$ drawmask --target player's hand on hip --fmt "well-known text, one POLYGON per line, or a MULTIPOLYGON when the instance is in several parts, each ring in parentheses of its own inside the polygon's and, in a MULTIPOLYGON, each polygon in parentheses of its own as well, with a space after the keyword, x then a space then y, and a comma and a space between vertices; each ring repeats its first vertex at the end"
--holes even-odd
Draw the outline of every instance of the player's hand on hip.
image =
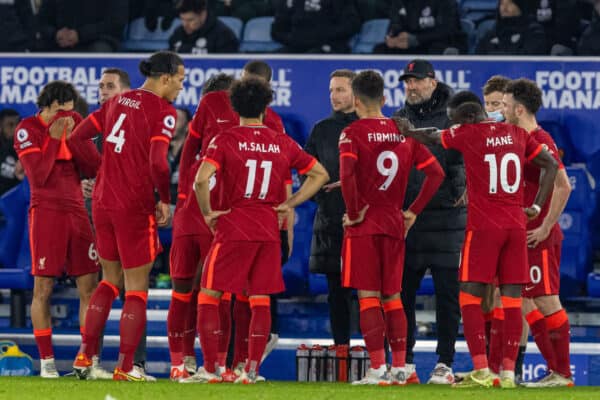
POLYGON ((210 230, 214 233, 217 221, 220 216, 227 214, 232 210, 229 209, 227 210, 215 211, 211 211, 208 215, 204 215, 204 219, 206 223, 210 230))
POLYGON ((529 248, 534 248, 549 237, 551 230, 543 224, 537 228, 533 229, 534 230, 527 231, 527 244, 529 248))
POLYGON ((69 134, 72 130, 74 126, 74 121, 72 117, 62 117, 55 120, 52 124, 49 129, 50 136, 55 139, 59 139, 65 134, 69 134))
POLYGON ((277 212, 278 216, 278 222, 280 227, 281 227, 284 219, 288 218, 290 212, 294 211, 293 210, 288 204, 284 202, 277 206, 272 208, 277 212))
POLYGON ((467 191, 465 190, 461 196, 455 201, 454 206, 455 207, 460 207, 465 206, 468 204, 468 200, 467 191))
POLYGON ((401 117, 392 117, 392 118, 400 132, 403 134, 405 134, 409 131, 414 129, 414 125, 409 121, 409 119, 401 117))
POLYGON ((366 213, 369 207, 369 205, 367 205, 364 207, 359 211, 358 216, 355 220, 351 220, 346 212, 345 214, 344 214, 342 222, 344 227, 352 226, 357 225, 363 222, 365 218, 366 213))
POLYGON ((324 191, 328 193, 336 189, 341 188, 341 182, 339 181, 336 182, 324 185, 322 188, 324 191))
POLYGON ((416 220, 417 216, 415 213, 410 210, 405 210, 407 211, 402 211, 404 222, 404 229, 405 231, 404 234, 405 239, 410 229, 414 224, 416 220))
POLYGON ((84 199, 88 199, 92 197, 93 187, 94 189, 95 180, 91 179, 85 179, 81 181, 81 186, 84 199))
POLYGON ((161 227, 167 226, 170 220, 171 214, 171 212, 170 205, 161 201, 160 200, 157 204, 156 209, 156 221, 158 226, 161 227))
POLYGON ((530 207, 528 207, 524 209, 524 211, 529 221, 530 221, 538 217, 539 213, 539 211, 534 208, 530 207))

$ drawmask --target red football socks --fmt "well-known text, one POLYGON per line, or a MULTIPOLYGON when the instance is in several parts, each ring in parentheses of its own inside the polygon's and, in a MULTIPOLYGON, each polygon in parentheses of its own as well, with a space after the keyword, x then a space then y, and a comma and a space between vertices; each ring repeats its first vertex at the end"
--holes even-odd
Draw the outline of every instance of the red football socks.
POLYGON ((231 333, 231 293, 223 293, 220 300, 219 310, 221 334, 219 338, 218 357, 218 362, 219 366, 225 366, 231 333))
POLYGON ((197 317, 197 310, 198 290, 193 290, 190 302, 188 309, 188 315, 186 319, 186 326, 184 334, 183 343, 183 355, 186 356, 196 357, 194 346, 197 330, 196 331, 197 317))
POLYGON ((248 345, 248 361, 245 368, 246 372, 255 371, 258 375, 261 360, 267 343, 269 338, 271 327, 270 297, 250 297, 251 316, 248 345))
POLYGON ((183 364, 183 343, 185 335, 186 326, 188 325, 187 317, 189 316, 189 310, 192 294, 193 293, 181 293, 173 291, 167 319, 167 327, 169 348, 172 366, 178 366, 183 364))
POLYGON ((376 369, 385 364, 384 337, 385 339, 385 325, 380 300, 375 297, 365 297, 359 299, 360 313, 360 327, 371 362, 371 368, 376 369))
POLYGON ((90 300, 86 314, 85 327, 85 334, 83 335, 82 344, 80 352, 84 353, 90 358, 98 354, 98 341, 107 321, 113 301, 119 295, 119 289, 108 281, 102 280, 95 290, 90 300))
POLYGON ((131 371, 133 367, 133 362, 134 354, 143 333, 146 323, 147 291, 127 291, 125 297, 125 302, 123 306, 120 323, 120 348, 119 353, 118 368, 126 372, 131 371))
POLYGON ((549 334, 543 314, 537 309, 535 309, 526 315, 525 317, 537 346, 547 363, 549 370, 556 370, 556 363, 554 351, 550 339, 549 334))
POLYGON ((406 342, 407 322, 401 299, 395 299, 383 303, 383 307, 385 316, 386 335, 392 351, 392 367, 405 367, 406 351, 406 342))
POLYGON ((505 371, 514 371, 520 343, 520 339, 522 334, 523 324, 523 319, 521 309, 522 300, 523 299, 505 296, 501 296, 505 319, 504 328, 504 335, 503 340, 504 344, 502 364, 502 369, 505 371))
POLYGON ((474 371, 488 367, 488 363, 486 351, 485 325, 481 305, 482 298, 473 295, 466 292, 461 291, 459 295, 459 301, 463 322, 464 330, 464 334, 472 359, 474 371))
POLYGON ((504 318, 504 310, 499 307, 495 307, 492 313, 493 315, 491 322, 491 326, 489 340, 489 351, 488 360, 491 371, 497 374, 499 373, 503 357, 503 340, 504 318))
POLYGON ((556 367, 555 371, 564 376, 565 377, 571 377, 569 348, 570 346, 570 325, 567 314, 563 308, 555 313, 545 317, 546 324, 554 351, 556 363, 556 367))
POLYGON ((52 328, 45 329, 33 329, 34 336, 37 346, 39 353, 39 359, 45 359, 54 358, 52 343, 52 328))
POLYGON ((236 295, 233 312, 235 328, 234 348, 233 367, 234 368, 241 363, 246 363, 248 356, 248 335, 250 327, 251 315, 249 300, 246 296, 236 295))
POLYGON ((207 372, 212 373, 216 373, 218 365, 217 360, 217 355, 219 343, 220 331, 220 326, 219 307, 220 299, 201 292, 198 296, 198 312, 197 330, 200 336, 200 341, 204 359, 204 367, 207 372))

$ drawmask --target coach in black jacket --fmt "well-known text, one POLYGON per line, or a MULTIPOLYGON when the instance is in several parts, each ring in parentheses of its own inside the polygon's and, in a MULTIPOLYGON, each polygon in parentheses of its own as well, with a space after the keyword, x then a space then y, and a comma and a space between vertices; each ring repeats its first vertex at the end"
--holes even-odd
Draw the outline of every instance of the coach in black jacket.
MULTIPOLYGON (((453 377, 451 368, 455 352, 454 348, 460 319, 458 275, 458 271, 466 221, 466 209, 460 201, 465 190, 465 176, 463 160, 458 152, 444 150, 440 145, 428 147, 436 157, 444 170, 446 177, 438 191, 418 218, 407 236, 405 266, 403 278, 402 298, 407 318, 407 372, 410 376, 414 370, 413 349, 415 342, 415 304, 416 292, 427 269, 430 269, 434 281, 436 301, 436 323, 438 338, 437 350, 438 362, 432 374, 431 383, 453 383, 453 377)), ((432 65, 424 60, 414 60, 407 64, 400 79, 405 83, 407 100, 404 108, 394 114, 407 118, 418 128, 433 126, 442 129, 450 126, 446 110, 452 91, 447 85, 436 80, 432 65)), ((404 204, 407 208, 417 196, 425 177, 423 173, 413 169, 410 175, 404 204)))
MULTIPOLYGON (((352 289, 341 287, 341 251, 343 236, 342 218, 345 211, 345 204, 340 189, 330 191, 322 190, 313 198, 318 205, 313 227, 313 234, 309 264, 311 273, 321 273, 327 276, 329 293, 328 300, 330 311, 330 320, 333 337, 335 344, 349 344, 350 336, 350 317, 352 289)), ((330 182, 339 182, 339 158, 338 141, 342 130, 351 123, 358 119, 354 109, 352 91, 350 82, 355 73, 349 70, 338 70, 331 73, 330 90, 330 97, 334 112, 327 118, 318 122, 313 128, 305 147, 305 151, 317 158, 327 170, 331 178, 330 182)))

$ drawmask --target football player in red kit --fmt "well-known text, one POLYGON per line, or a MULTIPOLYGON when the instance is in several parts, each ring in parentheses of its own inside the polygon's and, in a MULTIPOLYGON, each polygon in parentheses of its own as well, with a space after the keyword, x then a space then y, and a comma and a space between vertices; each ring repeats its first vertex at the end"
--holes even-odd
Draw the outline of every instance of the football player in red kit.
POLYGON ((103 134, 104 144, 101 164, 94 191, 92 212, 96 232, 98 251, 103 270, 103 278, 91 299, 86 318, 84 340, 74 363, 75 372, 83 379, 87 376, 92 357, 97 351, 98 338, 106 322, 113 301, 118 294, 117 284, 124 274, 126 295, 120 323, 121 340, 118 363, 113 375, 113 380, 146 381, 147 377, 133 369, 133 356, 146 322, 146 310, 149 273, 156 256, 161 250, 156 228, 168 223, 170 216, 170 175, 167 160, 167 152, 176 122, 176 112, 172 104, 183 86, 184 74, 183 60, 172 52, 159 52, 140 62, 140 72, 147 78, 141 88, 116 96, 104 103, 100 109, 89 116, 73 133, 69 141, 78 152, 79 146, 99 133, 103 134), (156 187, 160 200, 156 204, 154 194, 156 187))
POLYGON ((403 131, 425 143, 441 143, 445 148, 459 150, 463 155, 466 169, 468 204, 467 228, 459 273, 461 285, 459 298, 464 327, 464 334, 471 354, 474 370, 456 387, 492 386, 497 378, 490 372, 486 355, 485 326, 481 305, 486 285, 497 279, 500 290, 505 319, 502 368, 499 385, 504 388, 515 388, 514 369, 522 327, 521 304, 521 287, 527 280, 527 237, 525 229, 527 218, 533 219, 539 215, 540 204, 544 204, 552 189, 558 165, 554 159, 527 131, 512 125, 487 121, 483 108, 480 104, 467 102, 457 107, 452 116, 453 122, 462 124, 443 131, 431 130, 409 130, 399 122, 403 131), (524 211, 523 171, 526 161, 532 161, 544 171, 539 189, 533 201, 524 211))
POLYGON ((95 174, 93 165, 86 165, 86 159, 79 163, 74 159, 66 143, 66 135, 82 118, 72 110, 78 93, 70 83, 55 80, 44 87, 37 100, 40 112, 34 116, 23 119, 16 128, 14 147, 31 185, 31 199, 29 213, 29 227, 32 269, 34 285, 31 313, 34 334, 40 357, 40 375, 44 378, 55 378, 59 376, 55 365, 52 344, 52 331, 50 301, 55 279, 66 273, 75 278, 80 298, 79 320, 84 322, 88 303, 97 284, 99 268, 92 230, 84 206, 80 182, 80 173, 95 174))
POLYGON ((342 286, 357 289, 360 307, 360 326, 372 365, 363 378, 353 384, 406 385, 405 357, 406 353, 406 318, 400 296, 404 263, 404 238, 418 215, 437 190, 444 178, 444 173, 436 159, 425 146, 413 139, 403 136, 392 119, 383 116, 381 109, 384 103, 384 84, 382 76, 374 71, 362 71, 352 81, 352 88, 355 100, 355 109, 360 119, 352 123, 342 131, 339 141, 341 186, 347 213, 344 217, 345 232, 342 253, 342 286), (427 175, 420 193, 406 212, 402 208, 409 174, 413 166, 427 175), (386 336, 392 351, 392 366, 388 374, 385 358, 384 343, 386 336))
POLYGON ((244 373, 235 381, 241 383, 255 383, 260 363, 270 332, 270 294, 284 291, 280 262, 280 243, 278 213, 287 217, 289 210, 312 196, 329 179, 326 171, 316 160, 307 154, 290 138, 266 127, 262 122, 266 107, 273 100, 270 85, 262 79, 246 78, 233 84, 230 95, 232 106, 240 116, 240 126, 229 130, 215 137, 210 143, 195 180, 196 197, 208 226, 215 230, 215 237, 203 268, 201 288, 198 300, 200 338, 204 356, 204 364, 195 375, 181 382, 219 382, 217 355, 219 344, 220 319, 218 307, 223 291, 238 294, 247 293, 252 313, 249 330, 249 354, 244 373), (308 176, 299 191, 281 205, 285 198, 282 187, 291 167, 308 176), (216 171, 219 175, 218 194, 221 210, 212 210, 209 180, 216 171))

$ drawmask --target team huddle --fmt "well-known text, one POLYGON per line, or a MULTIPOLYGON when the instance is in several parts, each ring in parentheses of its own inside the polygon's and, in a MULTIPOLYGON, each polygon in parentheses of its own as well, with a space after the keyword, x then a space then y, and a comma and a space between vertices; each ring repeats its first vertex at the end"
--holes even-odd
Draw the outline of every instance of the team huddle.
MULTIPOLYGON (((552 138, 535 124, 537 86, 524 78, 508 82, 501 88, 504 123, 492 120, 490 111, 473 92, 456 93, 447 114, 455 125, 446 130, 415 129, 406 118, 386 118, 382 113, 384 84, 380 74, 370 70, 359 73, 350 81, 358 120, 343 129, 339 139, 340 181, 328 185, 328 190, 341 189, 345 205, 341 285, 358 290, 361 331, 372 363, 365 376, 354 384, 405 385, 409 379, 405 365, 407 320, 401 299, 406 234, 444 180, 444 171, 427 146, 439 145, 462 153, 466 170, 468 219, 459 273, 461 310, 465 337, 472 357, 473 371, 464 375, 454 387, 516 387, 514 369, 525 316, 551 372, 537 386, 571 386, 568 318, 557 297, 561 234, 556 222, 566 203, 565 195, 555 195, 566 177, 552 138), (415 168, 427 176, 415 201, 402 210, 410 171, 415 168), (391 349, 391 366, 386 365, 385 340, 391 349), (485 315, 492 313, 492 329, 486 330, 485 315), (494 302, 493 312, 484 307, 494 302)), ((170 175, 167 154, 178 116, 172 104, 181 90, 185 74, 183 60, 172 52, 158 52, 140 63, 140 71, 146 78, 142 87, 116 95, 83 120, 73 109, 77 93, 69 83, 57 81, 45 85, 38 100, 39 114, 22 120, 15 136, 15 148, 31 182, 30 233, 34 295, 31 314, 43 377, 59 377, 54 364, 48 303, 54 278, 66 272, 75 277, 80 294, 81 347, 72 366, 80 379, 95 379, 101 338, 113 302, 124 287, 125 297, 120 322, 119 362, 112 375, 113 380, 150 381, 154 378, 134 368, 134 354, 145 328, 150 269, 161 248, 156 229, 171 222, 170 175), (84 206, 80 177, 96 178, 92 201, 92 228, 84 206), (101 153, 91 140, 102 136, 101 153), (102 281, 96 281, 101 264, 102 281)), ((281 269, 282 239, 293 226, 293 208, 314 196, 330 180, 326 169, 286 134, 280 117, 268 107, 272 100, 270 67, 262 61, 250 61, 239 80, 225 80, 203 95, 182 150, 170 262, 173 289, 167 322, 172 380, 182 383, 256 383, 271 328, 270 295, 285 291, 281 269), (231 332, 231 298, 235 328, 232 370, 225 368, 231 332), (200 341, 204 364, 196 369, 194 345, 196 333, 200 341), (299 191, 291 192, 292 169, 305 177, 299 191)))

